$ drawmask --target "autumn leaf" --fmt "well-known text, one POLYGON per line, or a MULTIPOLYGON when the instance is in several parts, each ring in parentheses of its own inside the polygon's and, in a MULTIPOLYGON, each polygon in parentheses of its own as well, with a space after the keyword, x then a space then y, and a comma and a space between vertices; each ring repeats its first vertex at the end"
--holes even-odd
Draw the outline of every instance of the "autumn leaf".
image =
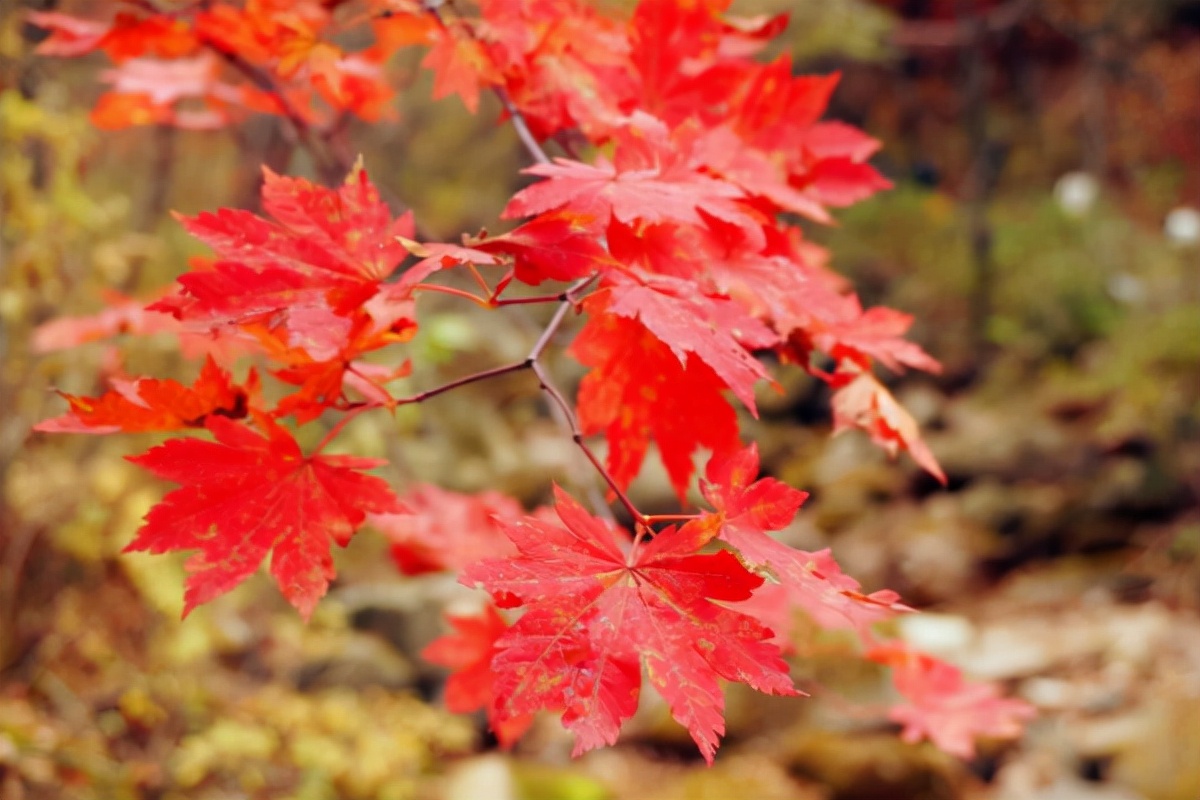
POLYGON ((778 387, 765 368, 747 350, 744 340, 764 349, 777 341, 767 328, 727 298, 705 296, 696 291, 694 283, 664 276, 645 277, 638 281, 625 274, 613 274, 604 289, 592 295, 584 305, 589 313, 606 313, 640 321, 651 334, 667 345, 685 368, 690 359, 696 359, 708 366, 746 407, 757 417, 753 386, 760 380, 765 380, 778 387))
POLYGON ((642 112, 634 115, 634 123, 621 134, 613 162, 598 156, 594 165, 558 158, 551 164, 540 164, 524 169, 525 173, 548 178, 517 193, 505 208, 502 216, 506 218, 529 216, 560 209, 595 217, 604 226, 613 218, 623 223, 644 222, 649 224, 664 222, 702 226, 707 223, 704 215, 735 225, 754 237, 763 221, 742 200, 746 197, 741 189, 731 183, 708 176, 689 165, 686 152, 682 152, 661 122, 642 112))
POLYGON ((210 269, 189 272, 179 279, 188 302, 173 304, 165 308, 185 320, 210 322, 215 325, 258 320, 280 313, 286 318, 294 309, 316 304, 327 305, 340 314, 350 314, 371 298, 408 253, 397 237, 410 238, 414 230, 410 213, 394 219, 360 164, 351 172, 343 186, 331 190, 298 178, 287 178, 264 169, 263 208, 271 220, 241 210, 223 210, 180 219, 189 232, 214 249, 218 259, 210 269))
POLYGON ((452 669, 454 673, 446 680, 444 697, 446 708, 453 713, 469 713, 482 708, 487 710, 489 725, 502 747, 509 748, 524 734, 533 721, 533 714, 525 714, 504 718, 499 715, 494 700, 495 674, 490 666, 497 652, 496 642, 510 627, 492 605, 487 605, 480 616, 446 615, 453 632, 437 638, 422 651, 421 656, 429 662, 452 669))
POLYGON ((234 419, 247 416, 251 399, 256 392, 257 379, 252 372, 249 391, 233 384, 229 375, 209 357, 196 380, 190 388, 172 380, 145 378, 136 380, 112 379, 113 390, 98 398, 79 397, 63 393, 71 408, 66 414, 39 423, 34 429, 43 432, 64 432, 102 434, 118 432, 172 431, 187 428, 204 427, 209 417, 214 415, 234 419))
POLYGON ((556 508, 563 526, 529 518, 503 526, 520 553, 513 558, 487 561, 465 570, 461 582, 488 590, 502 607, 524 606, 526 612, 497 643, 498 652, 492 662, 499 715, 503 720, 542 709, 563 710, 563 724, 576 734, 575 754, 616 741, 622 723, 636 711, 644 667, 648 680, 664 698, 673 717, 688 730, 706 760, 711 763, 724 728, 721 678, 742 682, 766 693, 796 695, 778 648, 768 643, 770 632, 753 619, 719 604, 745 600, 763 580, 744 569, 730 553, 697 554, 713 535, 701 525, 666 528, 649 541, 623 550, 618 532, 592 516, 561 490, 556 490, 556 508))
POLYGON ((726 385, 712 368, 696 357, 682 360, 638 319, 603 313, 590 318, 571 346, 571 352, 581 363, 592 368, 582 379, 577 397, 578 419, 585 435, 604 433, 608 442, 607 467, 614 480, 624 488, 637 476, 652 441, 656 444, 672 484, 681 499, 685 496, 694 470, 692 455, 701 447, 724 454, 740 447, 737 416, 723 395, 726 385))
POLYGON ((26 16, 29 22, 50 32, 50 36, 38 45, 36 52, 42 55, 70 57, 80 56, 101 48, 117 63, 128 58, 145 55, 173 58, 187 55, 195 51, 199 43, 183 21, 164 15, 159 16, 139 17, 126 13, 118 13, 110 24, 87 20, 56 12, 32 12, 26 16))
POLYGON ((406 574, 419 574, 434 570, 459 570, 482 559, 513 554, 512 544, 502 530, 502 520, 515 520, 522 516, 522 507, 513 499, 496 491, 487 491, 474 495, 452 492, 433 485, 420 484, 407 489, 400 498, 406 509, 401 513, 369 515, 368 521, 392 542, 391 554, 399 569, 406 574))
POLYGON ((905 700, 891 708, 889 718, 903 726, 902 738, 911 743, 927 738, 946 753, 965 759, 975 757, 975 739, 980 737, 1013 738, 1021 734, 1024 722, 1036 717, 1037 713, 1033 706, 1021 700, 1002 698, 999 687, 990 683, 967 681, 957 667, 915 650, 898 641, 891 641, 872 647, 865 656, 872 661, 891 667, 894 686, 905 700))
POLYGON ((902 338, 914 321, 911 315, 885 307, 874 307, 863 311, 856 295, 850 294, 845 296, 837 309, 835 317, 827 318, 810 335, 814 344, 835 360, 852 359, 863 369, 869 369, 872 357, 895 372, 903 372, 906 366, 935 374, 941 372, 941 365, 916 344, 902 338))
POLYGON ((148 512, 145 522, 125 551, 167 552, 197 550, 186 562, 187 573, 184 614, 235 587, 253 573, 270 553, 270 570, 284 596, 307 620, 335 574, 330 548, 332 542, 345 546, 369 513, 397 512, 403 508, 384 480, 360 472, 381 465, 381 460, 346 456, 304 456, 292 435, 268 418, 254 417, 266 435, 217 415, 206 422, 216 442, 177 438, 129 460, 160 478, 182 484, 148 512))
POLYGON ((547 280, 565 282, 585 277, 593 273, 615 269, 618 265, 601 244, 597 236, 602 233, 592 217, 566 212, 548 212, 538 216, 506 234, 482 239, 471 244, 475 249, 489 253, 502 253, 513 257, 516 279, 528 285, 537 285, 547 280))
POLYGON ((706 479, 701 484, 702 494, 716 512, 702 517, 699 523, 712 529, 719 538, 734 548, 743 562, 754 568, 769 570, 782 587, 771 594, 784 596, 790 606, 804 610, 817 624, 827 628, 852 628, 865 636, 870 625, 909 609, 899 603, 899 596, 888 589, 865 595, 857 581, 843 573, 828 550, 810 552, 794 549, 767 534, 788 526, 808 495, 773 478, 758 479, 759 457, 756 444, 729 455, 715 454, 706 467, 706 479))
POLYGON ((942 483, 946 484, 946 477, 936 459, 921 437, 917 423, 882 384, 870 373, 860 371, 834 392, 832 399, 835 435, 851 428, 863 429, 876 444, 894 457, 902 450, 907 450, 918 464, 942 483))
POLYGON ((180 323, 169 314, 148 310, 146 301, 139 300, 114 291, 107 291, 102 294, 105 305, 104 309, 92 315, 59 318, 38 326, 32 334, 31 345, 35 353, 46 353, 74 347, 86 343, 104 340, 122 334, 149 335, 159 333, 181 333, 180 323))

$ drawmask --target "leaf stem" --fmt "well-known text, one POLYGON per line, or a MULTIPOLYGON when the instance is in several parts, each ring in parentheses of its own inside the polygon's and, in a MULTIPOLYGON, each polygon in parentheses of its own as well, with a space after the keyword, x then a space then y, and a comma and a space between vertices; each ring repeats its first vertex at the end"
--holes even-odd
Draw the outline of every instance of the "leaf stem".
POLYGON ((426 291, 442 293, 466 299, 484 308, 491 308, 493 303, 484 298, 479 297, 467 291, 453 287, 427 283, 418 283, 413 288, 414 291, 426 291))
POLYGON ((355 418, 360 414, 370 409, 380 407, 372 403, 363 403, 354 405, 348 408, 345 413, 324 436, 314 449, 312 455, 316 455, 322 452, 327 445, 355 418))

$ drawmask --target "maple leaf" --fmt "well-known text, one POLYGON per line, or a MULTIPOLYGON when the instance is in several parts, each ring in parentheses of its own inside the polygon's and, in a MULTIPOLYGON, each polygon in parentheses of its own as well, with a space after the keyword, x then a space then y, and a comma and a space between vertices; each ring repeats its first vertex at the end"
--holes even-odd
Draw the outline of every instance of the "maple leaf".
POLYGON ((577 396, 578 419, 584 434, 605 433, 609 446, 606 462, 612 478, 624 489, 638 473, 652 440, 657 443, 664 466, 679 497, 684 499, 694 468, 691 456, 701 446, 716 452, 731 452, 740 446, 738 423, 734 410, 722 395, 726 385, 712 368, 698 358, 682 360, 638 320, 612 314, 592 315, 569 349, 582 364, 593 368, 582 379, 577 396))
POLYGON ((711 763, 724 727, 720 678, 742 682, 767 693, 797 695, 777 647, 767 642, 772 633, 753 619, 718 604, 745 600, 763 580, 744 569, 730 553, 696 554, 713 536, 700 524, 668 529, 623 553, 617 533, 556 487, 556 507, 562 526, 531 518, 503 525, 520 554, 510 559, 485 561, 464 571, 461 582, 488 590, 502 607, 525 606, 526 612, 496 644, 498 651, 492 662, 499 716, 509 718, 543 709, 562 709, 564 725, 576 734, 575 754, 615 741, 622 723, 636 711, 644 667, 649 681, 664 698, 673 717, 688 730, 707 762, 711 763))
POLYGON ((103 434, 117 432, 171 431, 191 427, 203 427, 210 416, 216 415, 234 419, 246 416, 258 382, 252 372, 250 391, 234 385, 228 373, 223 370, 209 357, 193 385, 189 388, 175 381, 144 378, 133 381, 118 379, 112 380, 113 389, 99 398, 78 397, 63 393, 71 408, 66 414, 39 423, 34 429, 43 432, 65 432, 103 434))
POLYGON ((892 187, 892 183, 884 177, 872 166, 846 158, 827 158, 816 162, 805 174, 803 180, 805 191, 822 204, 835 207, 846 207, 892 187))
POLYGON ((381 283, 409 253, 396 237, 409 238, 414 232, 410 213, 394 219, 360 164, 353 169, 342 186, 331 190, 302 179, 283 177, 264 169, 263 208, 274 219, 264 219, 248 212, 224 209, 190 218, 179 217, 187 230, 215 250, 219 260, 209 269, 190 272, 178 279, 191 303, 176 303, 166 308, 186 320, 205 320, 214 324, 239 323, 282 314, 285 318, 295 309, 316 304, 327 305, 337 313, 348 314, 379 292, 381 283))
POLYGON ((926 654, 915 651, 902 642, 892 641, 875 646, 866 653, 867 658, 892 668, 893 683, 906 702, 893 706, 888 717, 903 726, 904 741, 916 742, 925 737, 946 753, 965 759, 974 758, 977 737, 1013 738, 1022 734, 1023 722, 1037 716, 1035 708, 1024 701, 1001 697, 999 688, 995 684, 967 681, 958 668, 926 654))
POLYGON ((501 520, 514 520, 522 516, 522 508, 514 499, 493 490, 474 495, 455 493, 429 484, 419 484, 406 491, 400 498, 406 509, 403 513, 370 515, 367 521, 385 534, 392 543, 391 554, 399 569, 406 574, 419 574, 434 570, 459 570, 482 559, 510 555, 514 549, 501 528, 501 520))
POLYGON ((528 285, 537 285, 547 280, 567 282, 582 278, 599 271, 607 271, 619 266, 598 241, 598 234, 602 233, 592 217, 566 212, 548 212, 538 216, 506 234, 486 238, 472 243, 474 249, 490 253, 501 253, 513 256, 516 279, 528 285))
POLYGON ((874 307, 863 311, 856 295, 851 294, 843 297, 841 303, 833 304, 834 315, 813 326, 810 336, 814 344, 836 360, 851 359, 864 369, 870 368, 870 358, 875 358, 895 372, 903 372, 906 366, 932 373, 940 373, 942 366, 917 345, 901 338, 914 321, 911 315, 885 307, 874 307))
POLYGON ((482 708, 487 709, 489 725, 502 747, 509 748, 527 731, 533 720, 533 714, 521 714, 505 718, 500 716, 494 700, 495 674, 490 666, 497 651, 496 642, 510 627, 492 605, 487 605, 482 615, 472 617, 452 615, 445 617, 454 631, 435 640, 422 651, 421 656, 429 662, 455 670, 445 684, 445 704, 448 710, 455 713, 468 713, 482 708))
POLYGON ((828 628, 852 627, 864 636, 871 624, 909 609, 899 603, 899 596, 888 589, 868 595, 861 592, 859 583, 843 573, 827 549, 813 553, 792 548, 768 535, 769 531, 779 531, 789 525, 808 495, 773 478, 756 479, 759 469, 759 457, 756 444, 727 455, 714 455, 706 467, 706 479, 701 484, 702 494, 717 513, 704 515, 699 523, 712 529, 719 538, 734 548, 745 563, 756 568, 766 568, 778 579, 781 589, 769 591, 770 596, 784 595, 789 605, 803 610, 818 624, 828 628))
POLYGON ((254 415, 265 435, 220 416, 210 416, 206 423, 216 442, 177 438, 129 460, 165 480, 182 484, 148 512, 145 523, 125 550, 158 553, 181 550, 199 550, 188 559, 184 614, 241 584, 271 554, 270 570, 285 597, 307 620, 335 573, 329 546, 333 541, 344 547, 368 514, 401 511, 401 505, 384 480, 360 472, 383 464, 381 460, 343 456, 304 456, 292 435, 268 418, 254 415))
POLYGON ((866 431, 873 441, 893 457, 901 450, 907 450, 918 464, 942 483, 946 484, 946 477, 933 454, 921 438, 917 423, 874 376, 866 372, 857 372, 835 391, 832 401, 835 435, 851 428, 858 428, 866 431))
POLYGON ((707 365, 751 412, 757 416, 753 385, 762 378, 779 388, 767 371, 746 349, 739 340, 747 340, 764 349, 775 343, 776 339, 766 327, 742 311, 739 305, 725 298, 709 297, 697 293, 693 282, 665 277, 646 277, 639 281, 626 275, 616 274, 610 277, 605 288, 589 297, 585 305, 590 314, 603 312, 641 321, 648 331, 669 347, 684 367, 692 356, 707 365))
POLYGON ((750 237, 761 237, 760 227, 763 221, 742 200, 746 198, 741 189, 731 183, 703 174, 688 164, 688 154, 672 141, 663 122, 638 111, 631 126, 620 131, 614 162, 599 156, 594 166, 558 157, 553 164, 537 164, 522 171, 549 179, 517 192, 501 214, 505 218, 532 216, 548 211, 565 208, 573 212, 593 216, 605 226, 611 217, 626 224, 638 221, 649 223, 669 222, 701 226, 707 224, 705 215, 738 226, 750 237))

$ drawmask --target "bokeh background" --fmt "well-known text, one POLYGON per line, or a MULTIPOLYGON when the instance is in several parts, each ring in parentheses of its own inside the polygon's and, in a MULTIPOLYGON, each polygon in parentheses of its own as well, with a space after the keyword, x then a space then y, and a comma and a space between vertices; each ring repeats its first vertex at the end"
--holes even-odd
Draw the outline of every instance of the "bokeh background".
MULTIPOLYGON (((402 580, 388 562, 384 537, 365 531, 339 558, 340 580, 307 627, 262 578, 180 620, 182 559, 119 554, 163 489, 122 459, 156 443, 155 436, 77 437, 31 434, 32 425, 64 408, 51 388, 93 395, 110 373, 192 375, 170 337, 107 341, 59 351, 42 325, 60 317, 100 314, 120 296, 148 297, 178 274, 196 248, 167 214, 255 205, 261 164, 300 175, 314 170, 273 119, 214 134, 148 127, 107 132, 88 123, 102 62, 38 59, 24 12, 49 5, 3 0, 0 14, 0 798, 227 798, 525 800, 792 798, 834 800, 1198 800, 1200 784, 1200 2, 1181 0, 763 0, 736 5, 743 12, 791 11, 785 43, 803 71, 843 73, 831 113, 885 141, 876 163, 897 187, 840 215, 839 226, 812 231, 869 304, 886 304, 916 315, 915 338, 946 367, 943 375, 890 377, 951 479, 944 490, 906 461, 890 463, 857 433, 831 438, 827 391, 804 375, 785 374, 786 392, 762 395, 762 420, 747 424, 770 473, 813 493, 788 537, 808 549, 829 546, 868 590, 891 587, 924 612, 901 621, 899 634, 1034 703, 1042 713, 1018 742, 985 742, 969 764, 900 740, 881 712, 887 700, 882 676, 853 657, 853 641, 801 627, 795 675, 814 698, 790 701, 730 692, 729 737, 711 770, 656 703, 648 702, 616 747, 571 762, 566 734, 548 718, 511 755, 496 752, 479 719, 450 716, 437 703, 443 676, 415 655, 440 629, 440 610, 471 603, 449 575, 402 580)), ((496 487, 532 504, 545 500, 550 481, 578 477, 581 464, 524 375, 458 391, 391 419, 360 418, 345 436, 347 450, 389 458, 395 481, 420 480, 467 492, 496 487)), ((394 123, 349 129, 346 138, 394 203, 413 208, 424 236, 449 238, 490 225, 520 181, 523 152, 493 103, 472 118, 453 100, 434 104, 413 55, 397 58, 396 73, 408 85, 394 123)), ((414 350, 414 387, 521 357, 538 331, 536 319, 471 312, 452 300, 432 309, 414 350)), ((672 507, 666 481, 650 469, 636 491, 645 508, 672 507)), ((103 14, 107 3, 60 2, 59 9, 103 14)), ((565 360, 553 366, 566 380, 578 375, 565 360)))

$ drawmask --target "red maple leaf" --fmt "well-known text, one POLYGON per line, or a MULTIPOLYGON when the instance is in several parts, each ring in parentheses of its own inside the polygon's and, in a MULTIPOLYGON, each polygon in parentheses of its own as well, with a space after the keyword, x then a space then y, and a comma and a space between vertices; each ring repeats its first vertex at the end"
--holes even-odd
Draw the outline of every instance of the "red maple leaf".
POLYGON ((579 422, 585 434, 604 433, 608 441, 607 468, 614 479, 622 488, 629 485, 639 472, 652 440, 657 444, 664 466, 679 497, 684 498, 694 470, 692 456, 699 447, 725 453, 735 450, 740 444, 736 412, 722 394, 727 384, 700 358, 681 359, 639 320, 609 313, 592 316, 571 345, 571 352, 581 363, 592 368, 580 384, 577 400, 579 422))
POLYGON ((967 760, 975 755, 975 740, 979 737, 1012 738, 1021 735, 1024 722, 1037 716, 1034 707, 1024 701, 1000 697, 1000 688, 990 683, 966 681, 957 667, 915 650, 898 641, 890 641, 874 647, 865 654, 869 659, 892 668, 893 683, 906 702, 895 705, 889 712, 890 719, 904 726, 903 739, 914 743, 926 737, 945 752, 967 760))
POLYGON ((271 220, 240 210, 223 210, 180 219, 188 231, 214 249, 219 259, 208 269, 190 272, 179 278, 186 300, 161 306, 185 320, 206 321, 214 325, 258 321, 305 306, 326 305, 341 314, 350 314, 378 292, 382 283, 409 253, 398 237, 409 238, 414 233, 411 213, 395 219, 359 164, 338 189, 328 189, 302 179, 279 176, 265 169, 261 203, 271 220))
POLYGON ((743 311, 740 305, 726 298, 706 296, 696 291, 695 283, 665 276, 643 276, 637 281, 629 273, 610 275, 606 288, 589 297, 584 307, 591 313, 606 313, 640 321, 649 332, 669 347, 683 367, 693 358, 707 365, 748 409, 757 417, 753 388, 758 380, 766 380, 777 386, 765 368, 747 350, 741 342, 748 341, 759 347, 768 347, 778 340, 763 324, 743 311))
MULTIPOLYGON (((701 518, 700 523, 713 529, 718 537, 736 549, 742 560, 750 566, 769 569, 780 584, 789 604, 806 612, 819 624, 828 628, 852 627, 864 635, 869 625, 908 609, 899 603, 899 595, 889 590, 881 590, 869 595, 862 593, 860 583, 842 572, 828 550, 810 552, 794 549, 768 535, 768 531, 778 531, 789 525, 808 494, 769 477, 758 480, 759 458, 756 444, 729 455, 714 455, 707 465, 706 478, 701 485, 702 494, 717 512, 701 518)), ((781 636, 787 631, 775 631, 781 636)))
POLYGON ((472 242, 472 247, 483 252, 508 254, 514 258, 515 279, 529 285, 537 285, 547 280, 558 281, 572 281, 599 271, 607 271, 616 267, 617 263, 599 242, 597 234, 601 232, 592 217, 566 212, 547 212, 525 223, 509 233, 472 242))
POLYGON ((848 381, 835 391, 832 400, 835 435, 852 427, 866 431, 873 441, 893 457, 901 450, 907 450, 918 464, 942 483, 946 484, 946 477, 936 459, 921 437, 917 423, 874 376, 866 372, 851 373, 853 377, 839 376, 848 381))
POLYGON ((383 464, 380 460, 345 456, 304 456, 291 433, 265 417, 254 415, 265 435, 222 417, 210 417, 206 423, 216 442, 177 438, 129 460, 160 478, 182 484, 147 513, 146 521, 126 550, 156 553, 183 550, 199 550, 188 559, 184 614, 228 591, 255 572, 269 552, 271 572, 285 597, 307 620, 335 573, 330 548, 332 541, 345 546, 368 514, 401 511, 399 502, 384 480, 360 472, 383 464))
POLYGON ((906 366, 932 373, 940 373, 941 365, 916 344, 901 338, 914 321, 911 315, 885 307, 873 307, 864 311, 856 294, 844 295, 841 303, 831 306, 835 313, 814 326, 810 336, 815 345, 836 360, 851 359, 864 369, 870 368, 870 358, 875 358, 895 372, 903 372, 906 366))
POLYGON ((62 393, 71 408, 66 414, 40 423, 33 429, 44 432, 65 432, 103 434, 117 432, 173 431, 191 427, 204 427, 208 418, 213 415, 236 419, 246 416, 257 382, 252 372, 250 391, 234 385, 229 375, 209 357, 192 387, 184 386, 176 381, 145 378, 136 380, 112 379, 113 389, 99 398, 80 397, 62 393))
POLYGON ((421 484, 410 488, 401 498, 406 510, 401 513, 370 515, 368 521, 384 533, 392 543, 391 553, 400 570, 406 574, 419 574, 434 570, 459 570, 482 559, 509 555, 514 551, 501 526, 501 520, 515 520, 523 515, 522 507, 513 499, 494 490, 472 495, 448 491, 432 485, 421 484))
POLYGON ((140 18, 127 13, 120 13, 109 23, 86 20, 55 12, 34 12, 27 15, 28 22, 50 31, 51 35, 37 46, 36 52, 43 55, 74 57, 102 48, 114 61, 119 62, 131 57, 149 55, 172 58, 190 54, 198 47, 198 41, 184 22, 166 15, 159 15, 140 18))
POLYGON ((31 344, 34 352, 45 353, 75 347, 81 344, 107 339, 125 333, 148 335, 164 332, 180 333, 180 324, 170 314, 147 310, 147 302, 108 290, 101 293, 106 307, 95 315, 59 318, 38 326, 33 333, 31 344))
POLYGON ((503 526, 520 553, 511 559, 485 561, 464 571, 461 582, 487 589, 502 607, 525 606, 527 611, 497 643, 498 652, 492 662, 498 711, 501 720, 543 709, 563 710, 563 724, 576 734, 575 754, 616 741, 622 723, 636 711, 644 666, 650 682, 665 699, 673 717, 686 728, 710 764, 724 729, 721 678, 742 682, 766 693, 796 695, 778 648, 767 641, 772 634, 755 620, 718 604, 745 600, 763 580, 747 571, 730 553, 697 554, 713 534, 698 523, 664 529, 650 541, 623 551, 619 534, 556 488, 556 508, 563 526, 529 518, 503 526))
POLYGON ((429 662, 455 670, 446 682, 444 698, 447 710, 456 713, 468 713, 483 708, 487 709, 489 725, 502 747, 509 748, 523 735, 533 721, 533 714, 524 714, 503 718, 498 713, 493 694, 496 675, 490 666, 497 652, 496 642, 510 627, 492 605, 488 605, 481 616, 463 616, 447 615, 447 620, 455 632, 440 637, 427 646, 420 655, 429 662))
POLYGON ((760 227, 763 221, 743 201, 745 194, 734 184, 705 175, 689 164, 687 151, 672 141, 662 121, 640 112, 633 116, 634 123, 620 132, 614 162, 598 156, 595 166, 560 158, 553 164, 540 164, 524 169, 525 173, 549 178, 521 191, 510 200, 502 215, 506 218, 536 215, 548 211, 566 208, 572 212, 593 216, 604 226, 612 218, 627 224, 637 221, 648 223, 670 222, 701 226, 707 223, 704 215, 738 226, 750 237, 761 237, 760 227))

